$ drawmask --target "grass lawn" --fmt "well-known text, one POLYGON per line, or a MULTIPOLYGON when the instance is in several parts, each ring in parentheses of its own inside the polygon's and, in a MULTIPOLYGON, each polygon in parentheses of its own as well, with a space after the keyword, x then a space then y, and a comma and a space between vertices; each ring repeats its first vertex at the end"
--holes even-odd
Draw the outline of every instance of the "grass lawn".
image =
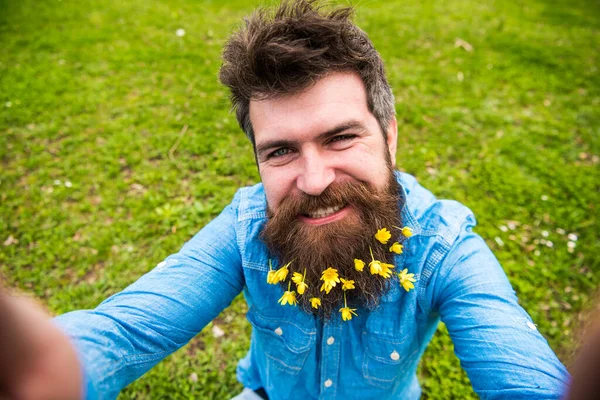
MULTIPOLYGON (((259 182, 251 148, 229 110, 227 92, 218 84, 219 52, 229 32, 259 3, 248 1, 144 1, 0 0, 0 272, 7 284, 34 294, 55 314, 93 306, 123 288, 172 253, 228 204, 238 187, 259 182)), ((498 256, 520 299, 563 362, 570 365, 582 325, 594 304, 600 281, 600 193, 600 3, 588 1, 369 0, 360 2, 356 21, 368 33, 383 56, 396 97, 399 126, 398 165, 440 197, 457 199, 473 210, 479 221, 478 230, 498 256)), ((250 327, 245 318, 246 304, 240 297, 186 346, 122 392, 121 399, 226 398, 242 389, 235 379, 235 364, 248 348, 250 327)), ((425 398, 437 399, 476 397, 454 354, 445 328, 441 326, 419 367, 425 398)))

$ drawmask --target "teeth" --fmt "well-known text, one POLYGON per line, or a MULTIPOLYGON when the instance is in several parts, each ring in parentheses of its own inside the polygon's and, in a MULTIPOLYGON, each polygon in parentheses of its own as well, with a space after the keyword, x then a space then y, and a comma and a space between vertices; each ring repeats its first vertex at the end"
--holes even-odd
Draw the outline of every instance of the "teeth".
POLYGON ((316 210, 310 213, 308 213, 308 216, 312 218, 322 218, 330 215, 338 211, 343 207, 341 206, 336 206, 334 207, 330 207, 319 209, 316 210))

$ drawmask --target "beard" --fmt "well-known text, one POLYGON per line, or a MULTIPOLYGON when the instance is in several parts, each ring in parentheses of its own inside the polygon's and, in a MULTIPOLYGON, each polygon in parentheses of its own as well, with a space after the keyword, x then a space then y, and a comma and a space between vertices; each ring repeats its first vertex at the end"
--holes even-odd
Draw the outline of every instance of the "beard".
POLYGON ((330 184, 319 196, 311 196, 303 193, 289 196, 281 202, 276 212, 268 209, 268 220, 262 232, 261 236, 272 255, 278 259, 280 266, 290 262, 288 279, 280 285, 287 291, 290 278, 295 272, 305 275, 304 281, 309 285, 302 295, 297 296, 298 305, 306 312, 325 320, 329 319, 336 310, 347 302, 349 307, 373 309, 379 304, 379 300, 388 290, 392 280, 369 272, 368 264, 373 259, 390 264, 394 264, 394 254, 389 251, 390 244, 384 245, 375 239, 374 234, 381 228, 401 227, 399 186, 393 173, 392 168, 389 164, 387 185, 382 190, 377 190, 367 183, 358 181, 348 181, 330 184), (306 216, 320 209, 341 207, 350 207, 348 214, 343 219, 322 225, 311 225, 303 222, 300 216, 306 216), (340 278, 354 281, 355 288, 344 292, 340 282, 328 294, 320 289, 322 272, 330 267, 337 270, 340 278), (366 264, 362 272, 355 269, 354 259, 362 260, 366 264), (316 309, 312 307, 309 300, 314 297, 319 298, 322 304, 316 309))

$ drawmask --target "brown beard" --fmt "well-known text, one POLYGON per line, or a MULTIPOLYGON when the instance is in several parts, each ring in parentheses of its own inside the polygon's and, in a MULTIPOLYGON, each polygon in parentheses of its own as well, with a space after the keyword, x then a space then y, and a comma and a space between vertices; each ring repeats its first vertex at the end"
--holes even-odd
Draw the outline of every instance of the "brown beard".
POLYGON ((331 184, 320 196, 312 196, 304 194, 290 196, 281 202, 277 212, 268 209, 269 218, 262 232, 262 238, 273 256, 279 260, 278 268, 290 262, 288 278, 281 284, 283 289, 288 291, 288 284, 293 272, 306 273, 305 281, 309 286, 303 294, 297 296, 299 306, 305 311, 324 319, 329 319, 334 312, 344 305, 344 293, 339 282, 328 294, 320 290, 322 282, 320 278, 323 271, 330 267, 336 269, 340 277, 354 281, 355 289, 347 290, 348 307, 373 309, 377 306, 382 295, 386 293, 392 280, 369 272, 372 251, 374 259, 394 265, 394 256, 388 249, 396 239, 398 231, 391 227, 401 227, 399 187, 390 166, 387 186, 382 190, 376 190, 364 182, 350 181, 331 184), (350 214, 339 221, 317 226, 306 224, 298 217, 323 208, 341 206, 351 206, 350 214), (385 246, 373 237, 377 231, 384 227, 392 231, 392 238, 385 246), (354 268, 354 259, 361 259, 366 265, 361 273, 354 268), (311 307, 310 300, 313 296, 321 299, 321 306, 317 309, 311 307))

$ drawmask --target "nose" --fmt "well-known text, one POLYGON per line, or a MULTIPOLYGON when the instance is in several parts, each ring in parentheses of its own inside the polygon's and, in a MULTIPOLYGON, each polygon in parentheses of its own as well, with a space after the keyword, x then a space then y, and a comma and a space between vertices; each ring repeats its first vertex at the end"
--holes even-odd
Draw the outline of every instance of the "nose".
POLYGON ((321 194, 335 179, 335 172, 333 168, 329 166, 326 157, 315 151, 313 152, 306 152, 303 156, 303 168, 297 179, 297 188, 308 195, 317 196, 321 194))

